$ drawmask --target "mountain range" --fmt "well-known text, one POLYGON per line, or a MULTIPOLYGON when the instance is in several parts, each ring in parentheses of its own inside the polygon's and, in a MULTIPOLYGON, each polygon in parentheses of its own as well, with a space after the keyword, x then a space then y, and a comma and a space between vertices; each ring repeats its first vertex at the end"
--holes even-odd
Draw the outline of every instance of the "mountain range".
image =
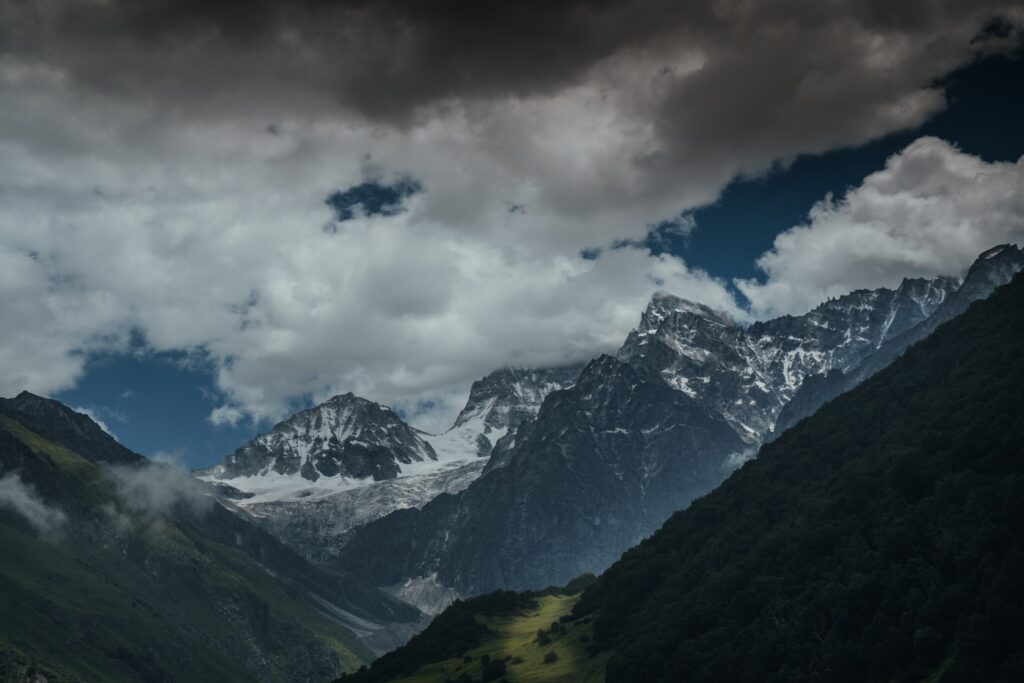
POLYGON ((195 472, 197 477, 216 486, 219 491, 308 558, 319 563, 332 562, 355 529, 396 510, 422 506, 440 494, 460 492, 481 474, 496 442, 536 414, 544 397, 552 390, 572 385, 581 368, 570 366, 537 370, 504 368, 473 383, 466 404, 449 430, 436 436, 408 426, 391 409, 350 394, 337 396, 311 409, 303 411, 242 446, 218 465, 195 472))
POLYGON ((295 415, 237 450, 218 465, 196 473, 286 543, 312 561, 356 573, 432 614, 456 597, 500 589, 527 589, 562 583, 583 572, 599 572, 659 526, 673 512, 713 489, 765 442, 878 371, 919 340, 1006 281, 1024 265, 1024 252, 1012 245, 1000 245, 982 253, 963 278, 905 279, 898 287, 856 291, 827 301, 802 316, 786 316, 743 326, 719 311, 659 291, 616 353, 579 366, 544 369, 501 369, 473 384, 465 407, 447 432, 433 436, 410 427, 392 410, 348 393, 295 415))
POLYGON ((712 309, 665 294, 656 295, 616 355, 604 356, 586 365, 574 386, 548 394, 534 419, 495 449, 482 475, 458 494, 442 494, 421 508, 398 510, 353 532, 334 565, 360 574, 382 586, 409 591, 423 584, 467 596, 499 589, 532 589, 561 584, 584 572, 600 572, 661 525, 670 514, 715 488, 777 431, 777 419, 809 380, 819 383, 838 376, 863 380, 879 351, 891 358, 1009 278, 1024 265, 1024 253, 1009 244, 983 253, 961 283, 947 278, 905 281, 896 289, 858 291, 826 302, 802 317, 787 316, 743 327, 712 309))
POLYGON ((778 436, 712 492, 672 515, 653 535, 629 550, 597 579, 540 592, 498 592, 455 603, 407 645, 383 656, 368 668, 342 678, 343 683, 382 683, 388 681, 598 681, 667 683, 671 681, 1018 681, 1024 679, 1024 637, 1018 627, 1024 617, 1024 463, 1020 446, 1024 436, 1024 277, 1019 275, 992 296, 939 325, 890 364, 778 436))
MULTIPOLYGON (((636 662, 661 655, 614 629, 641 629, 618 600, 625 581, 649 587, 648 574, 619 570, 658 542, 644 540, 736 472, 763 471, 747 462, 784 448, 800 430, 882 374, 945 329, 969 336, 963 322, 982 300, 1024 268, 1024 251, 1004 244, 982 253, 963 278, 907 279, 894 289, 859 290, 824 302, 809 313, 742 325, 718 310, 659 291, 616 353, 567 367, 500 369, 473 383, 466 404, 449 430, 436 436, 410 426, 395 410, 352 394, 339 395, 279 423, 192 478, 128 450, 88 417, 54 401, 27 393, 0 401, 0 527, 4 539, 0 672, 23 677, 39 669, 48 680, 175 680, 216 675, 226 680, 321 680, 358 667, 405 641, 455 600, 499 590, 535 590, 613 568, 580 598, 567 592, 530 593, 525 603, 462 621, 522 629, 525 612, 565 617, 573 629, 561 666, 571 681, 577 663, 589 658, 630 680, 660 680, 669 669, 636 662)), ((646 615, 673 601, 653 588, 635 599, 646 615)), ((732 670, 678 652, 670 656, 734 676, 732 670)), ((920 486, 909 464, 886 477, 907 477, 900 487, 920 486)))

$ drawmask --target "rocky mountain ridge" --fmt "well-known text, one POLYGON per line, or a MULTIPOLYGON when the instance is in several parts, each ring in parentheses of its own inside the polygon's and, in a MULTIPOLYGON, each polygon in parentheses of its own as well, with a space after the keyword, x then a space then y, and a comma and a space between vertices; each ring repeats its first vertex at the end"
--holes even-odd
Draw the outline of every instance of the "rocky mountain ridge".
POLYGON ((357 531, 340 553, 340 563, 384 585, 397 584, 409 578, 434 575, 439 583, 467 596, 499 587, 507 588, 564 582, 596 565, 611 563, 623 549, 641 540, 644 530, 661 523, 665 516, 703 492, 705 480, 723 478, 746 445, 725 421, 691 397, 660 382, 647 381, 630 365, 608 355, 588 363, 574 387, 549 393, 537 418, 522 427, 510 452, 493 456, 485 474, 459 494, 439 496, 421 509, 400 510, 357 531))
POLYGON ((1024 640, 1016 626, 1024 617, 1024 597, 1019 580, 1024 568, 1024 460, 1019 456, 1024 424, 1024 277, 1020 276, 942 326, 880 372, 780 436, 719 487, 677 514, 592 581, 582 577, 583 596, 572 596, 573 588, 536 593, 500 591, 456 603, 409 643, 338 683, 379 683, 402 680, 484 679, 541 677, 562 681, 789 681, 1024 681, 1024 640), (560 614, 548 600, 564 604, 570 614, 560 614), (491 676, 488 664, 502 662, 491 676))
POLYGON ((979 255, 956 290, 944 299, 931 315, 913 325, 886 336, 874 352, 864 358, 862 362, 850 368, 832 368, 804 383, 788 404, 780 412, 771 437, 777 436, 802 419, 811 415, 826 402, 853 388, 889 365, 913 344, 925 338, 941 325, 964 313, 973 302, 988 298, 996 288, 1011 281, 1016 274, 1024 269, 1024 250, 1013 245, 1005 244, 991 248, 979 255))
MULTIPOLYGON (((497 589, 530 589, 563 582, 582 572, 600 572, 623 551, 657 528, 673 512, 717 486, 772 433, 781 412, 807 382, 850 372, 945 309, 952 312, 952 301, 967 301, 992 291, 973 284, 980 280, 997 282, 1013 271, 985 252, 962 284, 948 278, 904 281, 897 289, 861 290, 826 302, 803 316, 786 316, 744 328, 712 309, 662 293, 655 296, 615 357, 603 357, 586 366, 574 387, 549 393, 536 418, 496 448, 482 476, 456 495, 441 495, 420 509, 399 510, 354 532, 337 563, 386 586, 428 581, 466 596, 497 589)), ((1015 247, 1005 247, 1005 254, 1020 253, 1015 247)))
POLYGON ((213 467, 195 472, 197 477, 212 484, 274 534, 314 562, 330 563, 356 528, 398 509, 420 507, 444 492, 454 494, 464 489, 482 473, 495 443, 536 414, 547 392, 572 385, 581 367, 569 366, 546 369, 502 368, 473 383, 466 405, 447 432, 434 436, 408 426, 391 409, 347 393, 287 419, 266 434, 260 435, 213 467))
POLYGON ((76 411, 58 401, 23 391, 14 398, 6 399, 0 398, 0 409, 30 423, 39 435, 65 445, 94 464, 137 464, 144 461, 143 457, 120 444, 87 415, 76 411))
POLYGON ((619 351, 619 357, 692 397, 705 402, 723 415, 745 440, 755 445, 773 430, 775 419, 807 378, 834 370, 849 371, 888 340, 931 316, 956 289, 958 284, 948 277, 931 280, 907 279, 896 289, 859 290, 825 302, 803 316, 787 316, 756 323, 745 329, 722 314, 664 293, 656 294, 640 322, 619 351))

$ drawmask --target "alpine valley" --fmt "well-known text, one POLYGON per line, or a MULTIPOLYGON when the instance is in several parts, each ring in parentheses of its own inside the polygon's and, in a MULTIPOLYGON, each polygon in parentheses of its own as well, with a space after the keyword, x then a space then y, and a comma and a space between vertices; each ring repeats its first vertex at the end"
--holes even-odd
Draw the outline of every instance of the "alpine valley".
POLYGON ((256 681, 323 680, 368 662, 421 628, 422 614, 353 575, 316 567, 246 518, 222 506, 207 486, 173 467, 150 461, 120 445, 88 417, 60 403, 25 392, 0 404, 0 679, 18 681, 256 681))
POLYGON ((379 658, 371 667, 341 678, 341 683, 480 681, 637 682, 885 681, 1010 682, 1024 679, 1024 586, 1020 580, 1024 562, 1024 364, 1024 274, 940 326, 882 370, 783 433, 712 492, 672 515, 660 529, 628 551, 599 577, 583 576, 561 588, 519 592, 499 591, 453 604, 408 644, 379 658))
POLYGON ((859 290, 825 302, 803 316, 787 316, 743 326, 711 308, 664 293, 656 294, 617 353, 577 366, 542 369, 501 369, 473 384, 467 404, 449 431, 436 436, 416 430, 387 408, 348 393, 289 418, 228 456, 222 463, 196 473, 275 536, 313 562, 355 574, 434 615, 454 599, 500 589, 535 589, 564 583, 583 573, 600 573, 677 511, 710 491, 784 429, 887 366, 907 348, 988 295, 1024 267, 1024 253, 1014 245, 1000 245, 982 253, 963 278, 908 279, 895 289, 859 290))
POLYGON ((485 2, 392 0, 0 0, 0 683, 1024 683, 1024 0, 695 0, 485 2))
MULTIPOLYGON (((844 578, 826 579, 859 588, 776 604, 765 598, 769 585, 790 593, 824 581, 818 567, 799 585, 777 563, 834 547, 803 528, 799 496, 832 501, 814 517, 828 519, 835 505, 860 506, 878 481, 903 530, 914 528, 914 506, 940 490, 969 516, 980 515, 965 473, 950 481, 946 459, 921 468, 910 462, 938 444, 912 437, 892 455, 885 436, 901 434, 894 401, 906 401, 916 425, 934 403, 959 473, 978 448, 963 446, 950 392, 1006 394, 1018 368, 1022 250, 1004 244, 983 252, 962 279, 907 279, 895 289, 861 290, 824 302, 809 313, 742 325, 715 309, 661 292, 654 296, 616 353, 566 367, 497 370, 472 385, 466 405, 448 431, 436 435, 417 430, 389 408, 347 393, 294 415, 194 476, 131 452, 84 414, 28 392, 0 402, 0 529, 4 550, 0 563, 0 674, 17 681, 327 680, 360 668, 352 680, 477 680, 671 680, 680 661, 696 680, 763 680, 761 664, 784 677, 836 679, 838 669, 885 681, 894 668, 917 679, 947 668, 968 681, 978 673, 1011 680, 1020 662, 1012 636, 979 645, 1012 622, 1019 605, 1011 595, 1002 612, 993 607, 1016 547, 996 543, 949 550, 960 561, 941 581, 953 587, 938 605, 896 592, 903 566, 876 585, 857 578, 853 560, 840 558, 844 578), (873 643, 887 643, 892 656, 849 648, 843 625, 866 617, 850 605, 865 598, 882 614, 873 643), (748 640, 760 648, 750 661, 726 650, 733 637, 718 625, 754 609, 748 640), (983 548, 993 553, 988 575, 967 579, 983 548), (812 652, 780 643, 788 634, 818 640, 812 652), (832 462, 857 442, 877 455, 832 462), (914 621, 899 625, 894 605, 911 600, 914 621), (748 602, 725 608, 721 581, 748 602), (645 629, 650 622, 672 642, 664 652, 645 629), (938 367, 960 368, 947 385, 934 377, 938 367), (781 557, 755 528, 789 548, 781 557), (858 433, 858 420, 877 425, 877 436, 858 433), (960 609, 974 610, 962 625, 950 616, 960 609), (845 494, 818 494, 839 481, 845 494), (914 378, 927 366, 932 382, 914 378)), ((1014 512, 1016 478, 995 491, 994 475, 1007 457, 989 430, 974 436, 992 447, 981 466, 983 495, 1014 512)), ((858 540, 835 526, 835 548, 866 543, 888 557, 902 557, 890 538, 858 540)), ((1015 435, 1020 402, 994 410, 991 429, 1015 435)))

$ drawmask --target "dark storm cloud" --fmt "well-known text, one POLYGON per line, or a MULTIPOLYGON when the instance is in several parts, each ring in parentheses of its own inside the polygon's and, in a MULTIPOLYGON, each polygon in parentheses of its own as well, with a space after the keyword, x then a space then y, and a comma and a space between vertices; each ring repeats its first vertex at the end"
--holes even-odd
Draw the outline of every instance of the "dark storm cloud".
MULTIPOLYGON (((127 352, 135 330, 155 352, 199 352, 210 358, 224 402, 209 415, 215 424, 281 417, 293 399, 349 391, 388 403, 453 398, 475 378, 507 362, 540 366, 584 359, 616 348, 656 286, 742 316, 725 283, 673 256, 693 225, 679 218, 712 201, 738 176, 763 174, 795 158, 912 129, 944 106, 943 76, 984 53, 1011 49, 1024 19, 1016 2, 785 0, 461 3, 420 0, 296 1, 0 0, 0 330, 0 393, 55 391, 75 384, 92 354, 127 352), (383 184, 406 176, 425 188, 411 195, 383 184), (332 218, 346 221, 333 235, 322 228, 332 218)), ((790 310, 822 292, 801 268, 801 254, 820 254, 794 238, 762 262, 772 286, 746 294, 762 310, 790 310)), ((969 178, 992 169, 926 144, 915 148, 888 186, 896 186, 918 164, 963 166, 969 178)), ((901 210, 921 193, 906 192, 868 213, 872 225, 903 225, 901 210)), ((813 233, 826 243, 860 217, 828 206, 813 233)), ((965 225, 991 213, 991 198, 980 189, 967 207, 936 206, 965 225)), ((920 250, 911 239, 880 258, 895 276, 920 250)), ((973 260, 975 241, 991 243, 995 230, 984 227, 963 251, 973 260)), ((1015 168, 997 169, 1008 185, 1020 179, 1015 168)), ((833 269, 849 249, 826 250, 833 269)), ((843 282, 865 286, 854 272, 843 282)), ((959 264, 960 254, 933 263, 959 264)))
MULTIPOLYGON (((911 43, 920 38, 944 43, 943 32, 963 26, 1012 26, 1006 17, 1013 3, 939 2, 730 2, 682 3, 663 0, 554 2, 533 0, 500 3, 405 0, 295 0, 291 2, 227 0, 118 0, 106 2, 66 0, 46 4, 5 2, 3 45, 14 52, 40 51, 101 88, 171 89, 178 98, 189 91, 198 99, 247 83, 293 87, 324 88, 343 104, 371 118, 397 122, 407 121, 417 108, 448 99, 471 100, 552 92, 580 81, 601 60, 633 50, 665 52, 688 46, 706 55, 706 67, 697 81, 670 87, 664 118, 709 95, 724 107, 791 96, 812 77, 835 79, 834 88, 851 86, 851 99, 864 87, 886 87, 886 83, 859 83, 860 69, 842 62, 862 52, 850 43, 868 36, 911 43)), ((721 121, 719 107, 701 107, 705 117, 721 121)), ((722 122, 747 125, 742 111, 722 122)), ((674 81, 671 64, 665 63, 662 74, 674 81)))
POLYGON ((655 16, 615 9, 612 3, 517 2, 506 3, 355 0, 336 2, 301 0, 290 2, 223 0, 117 0, 103 3, 69 0, 39 6, 15 0, 4 4, 5 30, 0 29, 3 49, 18 52, 43 51, 48 59, 61 63, 98 88, 171 90, 175 98, 217 96, 223 87, 248 82, 249 87, 275 81, 278 88, 321 88, 334 94, 339 102, 371 118, 396 122, 407 121, 417 107, 447 98, 527 94, 557 88, 575 80, 589 65, 646 35, 657 22, 655 16))
MULTIPOLYGON (((853 145, 919 125, 946 105, 938 79, 982 53, 1017 40, 1024 19, 1017 2, 804 0, 765 3, 742 0, 684 3, 666 0, 486 3, 465 1, 379 0, 294 0, 290 2, 223 0, 57 0, 47 4, 1 1, 4 51, 19 58, 40 61, 62 72, 77 87, 154 106, 180 119, 238 119, 248 117, 353 117, 384 129, 409 130, 433 121, 465 120, 496 160, 517 175, 536 177, 545 203, 562 216, 586 216, 639 201, 654 208, 675 195, 679 205, 666 207, 666 216, 711 201, 735 175, 755 176, 800 155, 853 145), (618 146, 582 163, 574 179, 557 172, 549 179, 549 121, 618 146), (543 111, 525 114, 508 103, 556 103, 543 111)), ((136 134, 148 135, 145 120, 136 134)), ((450 220, 447 206, 437 216, 450 220)))

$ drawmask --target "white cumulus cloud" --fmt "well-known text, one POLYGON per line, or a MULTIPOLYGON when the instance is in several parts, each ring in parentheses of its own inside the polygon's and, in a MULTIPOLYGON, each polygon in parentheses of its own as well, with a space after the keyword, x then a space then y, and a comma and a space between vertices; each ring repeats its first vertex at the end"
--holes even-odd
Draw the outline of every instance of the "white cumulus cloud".
POLYGON ((19 475, 15 473, 9 473, 0 478, 0 508, 6 508, 12 510, 25 519, 39 534, 50 535, 58 531, 67 519, 66 514, 58 508, 49 505, 41 499, 32 486, 22 481, 19 475))
MULTIPOLYGON (((405 409, 434 429, 451 419, 470 381, 503 364, 541 365, 583 360, 618 346, 654 290, 668 290, 745 317, 726 284, 676 257, 608 245, 641 241, 651 227, 713 201, 733 178, 757 176, 802 155, 855 145, 919 125, 946 105, 939 79, 982 54, 1001 49, 1024 20, 1015 2, 933 3, 894 13, 856 3, 642 3, 569 7, 554 2, 527 13, 501 8, 500 20, 474 25, 411 5, 396 14, 390 4, 254 3, 245 23, 231 21, 212 3, 0 2, 0 387, 0 394, 55 392, 76 385, 94 354, 126 351, 140 338, 150 351, 184 351, 210 360, 220 395, 210 420, 220 423, 281 418, 292 401, 349 391, 405 409), (325 197, 368 180, 387 182, 408 177, 423 185, 395 216, 357 216, 337 225, 325 197), (991 17, 1002 17, 1011 32, 1001 37, 980 35, 991 17), (538 31, 534 54, 517 52, 525 30, 538 31), (565 39, 582 29, 595 38, 587 44, 565 39), (602 247, 597 260, 579 253, 602 247)), ((926 182, 902 191, 911 224, 928 233, 927 205, 954 202, 964 215, 953 234, 952 251, 913 261, 890 256, 912 242, 870 231, 852 267, 837 258, 845 228, 901 218, 899 201, 870 202, 868 185, 899 195, 885 176, 938 178, 942 170, 912 172, 916 147, 841 203, 816 206, 809 225, 790 230, 760 262, 768 282, 740 284, 759 315, 804 306, 837 289, 957 268, 969 246, 999 232, 981 227, 968 199, 918 197, 926 182), (877 206, 877 217, 863 220, 855 206, 877 206), (805 257, 821 249, 819 267, 805 257), (869 283, 872 267, 885 276, 869 283)), ((989 171, 1006 183, 1004 167, 975 162, 951 150, 935 152, 921 164, 950 161, 953 179, 989 171)))
POLYGON ((868 176, 841 199, 826 198, 811 208, 807 223, 786 230, 777 237, 772 248, 758 259, 757 265, 766 275, 765 282, 738 281, 739 289, 749 298, 754 316, 763 317, 804 312, 827 297, 843 294, 856 289, 898 285, 903 277, 961 276, 981 251, 1000 243, 1024 244, 1024 156, 1016 162, 988 162, 957 149, 952 143, 932 137, 922 137, 888 159, 883 169, 868 176))

